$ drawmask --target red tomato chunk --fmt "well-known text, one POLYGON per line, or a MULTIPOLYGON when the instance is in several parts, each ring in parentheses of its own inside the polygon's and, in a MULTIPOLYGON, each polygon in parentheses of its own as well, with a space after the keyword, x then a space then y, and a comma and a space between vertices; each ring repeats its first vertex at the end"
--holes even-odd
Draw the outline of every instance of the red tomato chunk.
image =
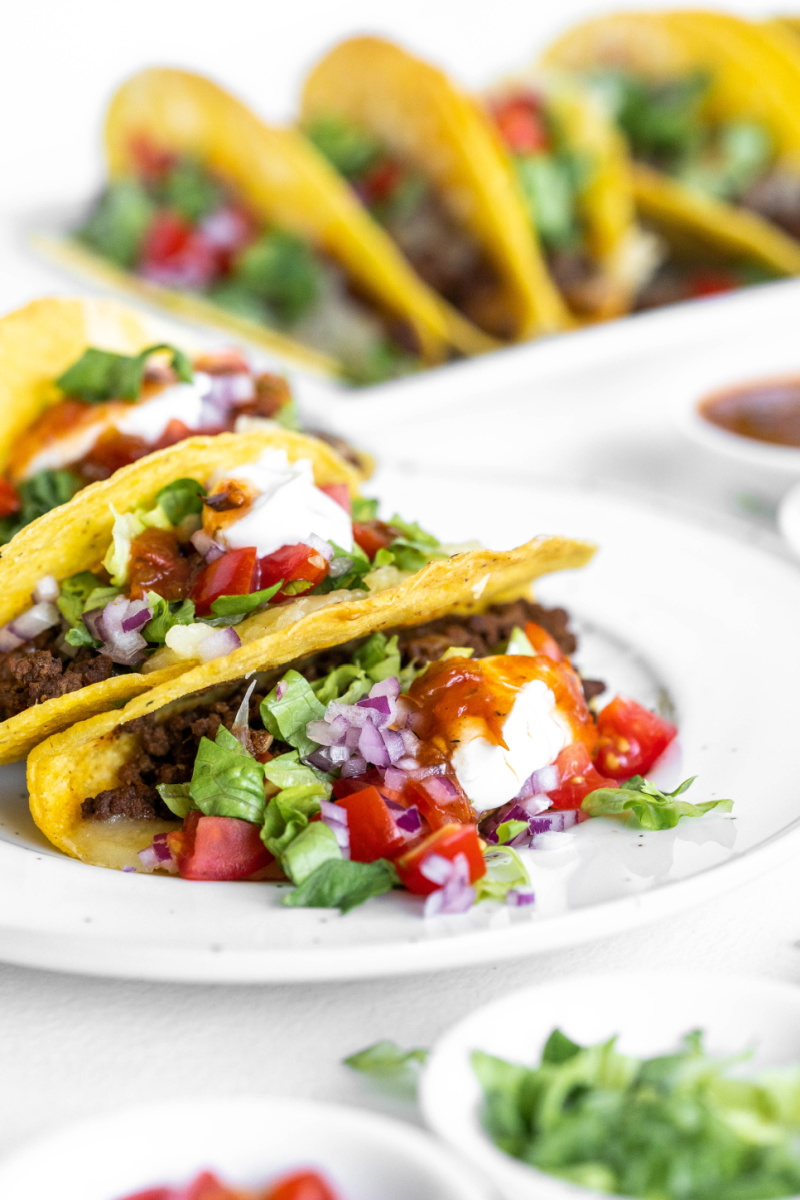
POLYGON ((460 854, 465 855, 470 868, 470 880, 473 884, 486 873, 481 843, 474 825, 448 824, 437 830, 404 855, 397 859, 395 863, 401 883, 410 891, 419 895, 428 895, 437 889, 438 885, 430 880, 422 873, 421 868, 427 858, 434 854, 453 861, 460 854))
POLYGON ((249 822, 232 817, 206 816, 193 812, 186 816, 182 830, 170 832, 166 840, 170 850, 177 861, 181 877, 193 880, 239 880, 249 878, 269 865, 273 860, 260 838, 259 827, 249 822))
POLYGON ((617 787, 618 783, 615 779, 603 777, 595 767, 584 744, 579 742, 566 747, 559 755, 555 765, 559 775, 559 786, 548 793, 554 810, 579 810, 583 799, 591 792, 600 788, 617 787))
POLYGON ((601 711, 598 717, 599 744, 595 757, 595 765, 602 774, 620 780, 627 779, 636 774, 646 774, 678 733, 676 727, 629 698, 618 696, 601 711))
POLYGON ((204 567, 196 578, 192 591, 192 598, 195 604, 196 615, 200 617, 210 615, 213 601, 225 595, 245 595, 252 592, 257 552, 255 546, 229 551, 204 567))

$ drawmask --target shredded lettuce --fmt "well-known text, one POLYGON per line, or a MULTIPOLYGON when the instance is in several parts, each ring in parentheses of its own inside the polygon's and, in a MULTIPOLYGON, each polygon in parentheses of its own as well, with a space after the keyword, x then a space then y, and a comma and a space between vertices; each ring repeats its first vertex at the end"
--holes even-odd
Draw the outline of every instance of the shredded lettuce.
POLYGON ((170 209, 177 212, 188 221, 194 224, 210 214, 221 205, 224 199, 224 189, 200 163, 190 158, 180 158, 169 171, 159 189, 159 198, 170 209))
POLYGON ((142 634, 149 643, 164 644, 166 640, 166 636, 170 629, 177 625, 189 625, 194 622, 195 608, 193 601, 188 598, 178 602, 168 602, 153 591, 149 591, 146 598, 153 614, 150 621, 142 628, 142 634))
POLYGON ((332 563, 345 558, 351 564, 348 569, 337 575, 328 574, 316 588, 317 594, 325 594, 334 590, 368 590, 368 586, 364 581, 364 577, 373 569, 373 565, 356 543, 350 551, 346 551, 340 547, 336 543, 332 543, 334 551, 332 563))
POLYGON ((165 343, 149 346, 133 357, 89 347, 79 359, 57 378, 56 385, 67 395, 77 397, 89 403, 99 403, 113 399, 124 399, 135 400, 140 396, 145 368, 148 358, 158 351, 168 351, 172 367, 179 379, 185 382, 193 382, 193 373, 190 361, 183 352, 165 343))
POLYGON ((732 808, 732 801, 727 798, 696 804, 678 799, 691 785, 696 777, 691 777, 680 784, 674 791, 665 793, 638 774, 616 788, 602 788, 589 793, 584 799, 580 808, 590 816, 619 816, 633 814, 643 829, 658 830, 673 828, 681 817, 698 817, 715 809, 720 812, 729 812, 732 808))
POLYGON ((296 885, 302 884, 312 876, 322 864, 332 860, 342 861, 342 852, 331 829, 321 821, 308 822, 304 829, 294 837, 284 849, 280 859, 283 870, 296 885))
POLYGON ((5 544, 22 529, 36 519, 55 508, 68 502, 82 486, 80 478, 71 471, 63 469, 54 470, 48 469, 36 473, 21 483, 17 489, 20 500, 20 507, 18 512, 0 519, 0 544, 5 544))
MULTIPOLYGON (((526 888, 530 886, 530 879, 526 869, 516 852, 510 846, 505 846, 501 849, 488 849, 484 851, 484 860, 487 868, 486 873, 475 885, 476 893, 476 903, 483 901, 491 901, 505 904, 509 891, 513 889, 526 888)), ((507 825, 512 825, 516 822, 508 822, 507 825)))
POLYGON ((283 855, 291 844, 307 827, 311 818, 320 813, 320 800, 330 798, 331 786, 322 774, 299 762, 299 756, 296 751, 279 756, 264 765, 264 777, 281 791, 271 798, 266 808, 261 836, 269 851, 283 863, 283 855))
POLYGON ((134 180, 125 179, 110 183, 101 196, 96 206, 83 225, 77 230, 76 237, 99 254, 122 267, 131 268, 137 263, 145 234, 156 211, 156 205, 143 186, 134 180))
POLYGON ((148 511, 142 508, 127 513, 119 514, 111 505, 111 509, 115 519, 112 534, 112 540, 103 562, 114 587, 123 588, 127 581, 131 548, 131 542, 148 527, 172 529, 172 524, 163 509, 158 505, 148 511))
POLYGON ((572 156, 566 153, 542 154, 522 155, 515 159, 515 166, 531 222, 535 227, 543 245, 549 249, 567 249, 578 243, 580 235, 578 212, 578 187, 580 176, 572 156))
MULTIPOLYGON (((219 727, 214 743, 204 736, 200 741, 189 790, 189 794, 196 807, 204 814, 239 818, 260 825, 263 821, 266 806, 263 765, 250 755, 241 744, 223 725, 219 727)), ((169 804, 168 796, 163 796, 165 802, 169 804)))
POLYGON ((353 1070, 364 1074, 381 1078, 395 1078, 408 1072, 408 1068, 423 1065, 429 1056, 429 1050, 421 1048, 404 1051, 394 1041, 382 1040, 345 1058, 344 1063, 353 1070))
POLYGON ((306 726, 310 721, 322 719, 325 709, 304 677, 295 670, 289 670, 261 703, 260 712, 265 728, 276 738, 296 748, 303 755, 311 754, 317 745, 306 736, 306 726), (283 693, 279 700, 278 695, 279 689, 283 693))
POLYGON ((355 124, 339 117, 318 117, 305 127, 305 134, 335 169, 349 180, 357 179, 379 159, 382 153, 380 143, 367 131, 355 124))
MULTIPOLYGON (((337 908, 345 914, 370 899, 391 890, 397 883, 397 875, 392 864, 384 860, 367 863, 354 862, 332 854, 299 882, 299 886, 287 896, 284 902, 289 907, 337 908)), ((315 823, 305 832, 320 828, 328 829, 320 823, 315 823)), ((334 843, 333 834, 328 831, 334 843)))
POLYGON ((617 1195, 668 1200, 770 1200, 800 1192, 800 1154, 796 1135, 800 1126, 800 1070, 765 1072, 752 1081, 729 1074, 743 1059, 715 1060, 706 1056, 699 1031, 688 1034, 677 1052, 647 1059, 624 1056, 616 1050, 616 1039, 583 1047, 555 1029, 544 1047, 540 1065, 530 1068, 476 1051, 471 1060, 484 1095, 483 1123, 497 1147, 534 1167, 584 1187, 617 1195))
POLYGON ((313 307, 320 295, 322 278, 321 267, 310 246, 298 237, 280 230, 270 230, 245 249, 234 265, 234 281, 249 290, 257 299, 262 300, 283 324, 292 325, 313 307))
POLYGON ((182 783, 180 784, 163 784, 157 785, 157 789, 162 799, 166 805, 178 818, 182 819, 191 811, 197 811, 197 806, 191 796, 191 783, 182 783))
POLYGON ((88 606, 87 601, 100 586, 101 582, 97 576, 88 570, 73 575, 63 580, 60 586, 60 592, 56 605, 69 625, 74 628, 82 624, 82 615, 88 606))
POLYGON ((358 496, 354 496, 351 502, 351 512, 353 523, 364 523, 377 519, 378 509, 378 500, 373 498, 369 498, 358 496))
POLYGON ((227 595, 219 597, 211 603, 211 610, 215 617, 241 616, 251 612, 269 602, 283 586, 283 580, 279 580, 276 584, 261 590, 242 595, 227 595))
POLYGON ((160 490, 156 497, 156 506, 161 508, 172 526, 177 526, 189 515, 202 513, 203 507, 202 499, 206 494, 205 488, 196 480, 189 478, 181 478, 170 483, 160 490))
POLYGON ((505 653, 509 655, 535 656, 536 652, 526 634, 519 627, 515 626, 512 631, 505 653))

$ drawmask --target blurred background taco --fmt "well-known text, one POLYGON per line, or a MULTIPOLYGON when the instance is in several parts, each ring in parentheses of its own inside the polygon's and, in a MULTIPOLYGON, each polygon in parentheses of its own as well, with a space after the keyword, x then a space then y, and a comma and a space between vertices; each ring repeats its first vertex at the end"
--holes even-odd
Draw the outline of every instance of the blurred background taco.
POLYGON ((631 12, 592 19, 571 29, 544 52, 543 65, 572 73, 602 99, 628 144, 633 161, 633 185, 640 216, 664 238, 672 253, 638 298, 637 307, 649 307, 765 279, 800 274, 800 125, 797 121, 800 72, 786 41, 745 20, 717 13, 695 12, 644 13, 631 12))

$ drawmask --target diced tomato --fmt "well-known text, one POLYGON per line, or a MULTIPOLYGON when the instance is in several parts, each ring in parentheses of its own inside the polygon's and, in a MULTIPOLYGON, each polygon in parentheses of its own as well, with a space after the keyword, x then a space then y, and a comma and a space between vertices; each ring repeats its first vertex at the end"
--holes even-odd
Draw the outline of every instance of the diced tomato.
POLYGON ((147 182, 160 182, 176 164, 177 156, 170 151, 157 147, 145 134, 138 134, 130 138, 129 143, 130 152, 138 175, 147 182))
POLYGON ((177 214, 167 210, 156 213, 144 237, 142 253, 142 268, 144 273, 160 282, 193 288, 206 287, 219 272, 218 256, 216 249, 199 231, 177 214))
POLYGON ((494 119, 501 136, 511 152, 515 154, 534 153, 548 149, 550 139, 538 97, 530 95, 512 97, 495 105, 493 111, 494 119))
POLYGON ((359 191, 367 205, 388 200, 402 181, 404 172, 399 163, 386 159, 376 164, 361 181, 359 191))
POLYGON ((555 766, 559 774, 560 785, 548 793, 554 810, 578 810, 585 796, 596 789, 603 787, 613 788, 619 786, 616 780, 603 777, 593 764, 586 746, 581 742, 576 742, 562 750, 556 761, 555 766))
POLYGON ((703 268, 692 273, 689 279, 688 289, 691 298, 699 298, 724 293, 736 289, 740 284, 734 272, 719 268, 703 268))
POLYGON ((203 1172, 185 1189, 181 1189, 173 1194, 174 1200, 240 1200, 241 1193, 227 1187, 211 1172, 203 1172))
POLYGON ((272 586, 283 579, 284 585, 274 598, 277 601, 298 593, 286 590, 287 584, 305 581, 310 584, 309 591, 328 575, 328 563, 318 551, 307 545, 301 543, 282 547, 271 554, 258 559, 256 566, 256 582, 253 590, 260 590, 272 586))
POLYGON ((464 854, 469 865, 471 882, 475 882, 487 872, 476 826, 449 824, 437 830, 394 862, 401 882, 409 891, 419 895, 427 895, 436 890, 437 885, 425 877, 420 868, 430 855, 438 855, 453 861, 460 854, 464 854))
POLYGON ((348 486, 344 483, 333 483, 335 484, 319 485, 319 490, 326 494, 337 503, 349 514, 351 513, 351 500, 348 486))
POLYGON ((620 780, 627 779, 636 774, 646 774, 679 732, 674 725, 646 709, 635 701, 618 695, 598 715, 599 743, 594 762, 602 774, 620 780))
POLYGON ((210 615, 212 603, 221 596, 234 595, 246 595, 259 588, 253 586, 257 557, 257 551, 254 546, 229 551, 202 568, 195 580, 191 593, 191 597, 195 604, 195 611, 198 616, 210 615))
POLYGON ((375 787, 369 786, 358 790, 338 800, 338 805, 347 811, 350 840, 350 856, 353 861, 372 862, 381 858, 392 858, 404 847, 406 839, 398 828, 392 813, 375 787))
POLYGON ((81 462, 81 469, 85 478, 98 479, 107 478, 116 471, 146 455, 153 447, 149 446, 144 438, 134 435, 125 434, 114 428, 110 428, 102 433, 81 462))
POLYGON ((541 626, 535 622, 530 621, 525 624, 525 634, 536 652, 545 656, 556 662, 562 661, 564 657, 563 653, 554 638, 541 626))
POLYGON ((157 1187, 138 1192, 125 1197, 124 1200, 174 1200, 175 1194, 173 1189, 166 1187, 157 1187))
POLYGON ((373 560, 379 549, 386 548, 391 544, 395 537, 393 531, 385 523, 375 520, 362 523, 356 521, 353 525, 353 536, 355 541, 371 561, 373 560))
POLYGON ((168 847, 177 861, 181 877, 193 880, 236 880, 247 879, 268 866, 272 861, 272 857, 261 840, 259 827, 247 821, 235 818, 218 816, 204 816, 195 811, 186 816, 182 830, 172 831, 167 836, 168 847))
POLYGON ((339 1196, 322 1177, 316 1171, 298 1171, 284 1177, 273 1184, 264 1192, 262 1200, 340 1200, 339 1196))
POLYGON ((159 440, 149 449, 153 450, 166 448, 175 444, 192 436, 193 431, 182 421, 176 418, 172 418, 167 424, 159 440))
POLYGON ((336 799, 340 799, 366 787, 374 787, 383 798, 401 803, 401 794, 399 790, 388 787, 377 768, 373 768, 359 776, 335 780, 333 784, 333 794, 336 799))
POLYGON ((0 477, 0 517, 6 517, 18 512, 21 506, 21 500, 19 495, 13 485, 6 479, 0 477))
POLYGON ((417 806, 422 816, 428 823, 433 831, 455 823, 469 825, 475 820, 469 800, 454 778, 432 775, 416 780, 409 780, 403 787, 402 802, 409 807, 413 804, 417 806))
POLYGON ((155 591, 163 598, 170 601, 183 599, 190 593, 194 568, 190 560, 181 554, 176 534, 172 531, 152 527, 146 529, 131 541, 128 572, 131 599, 141 599, 149 589, 155 591))

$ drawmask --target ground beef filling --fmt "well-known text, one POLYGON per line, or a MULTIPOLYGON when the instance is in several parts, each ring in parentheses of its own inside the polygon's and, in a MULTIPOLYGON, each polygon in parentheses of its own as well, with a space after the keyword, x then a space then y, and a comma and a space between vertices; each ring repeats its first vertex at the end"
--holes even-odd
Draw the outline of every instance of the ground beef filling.
POLYGON ((90 648, 82 648, 71 659, 58 650, 57 645, 62 633, 60 629, 47 631, 30 643, 28 648, 7 654, 0 659, 0 719, 6 720, 37 704, 78 690, 109 678, 115 666, 107 655, 99 655, 90 648))
MULTIPOLYGON (((142 819, 168 818, 172 817, 156 790, 158 784, 187 782, 191 777, 198 746, 203 735, 213 740, 221 723, 231 730, 247 686, 244 681, 229 697, 174 713, 162 721, 149 714, 125 725, 126 732, 139 734, 138 754, 119 771, 119 785, 82 802, 83 818, 105 820, 120 816, 142 819)), ((570 630, 568 613, 560 608, 548 609, 529 601, 522 600, 494 607, 481 614, 444 618, 415 627, 397 630, 402 664, 413 662, 418 669, 439 658, 451 646, 471 647, 478 658, 494 654, 506 642, 515 626, 523 627, 528 620, 536 621, 553 637, 566 655, 576 650, 577 640, 570 630)), ((326 675, 331 670, 351 660, 353 645, 324 651, 302 666, 303 675, 311 682, 326 675)), ((262 695, 252 695, 250 703, 251 748, 256 754, 267 748, 268 736, 262 731, 259 711, 262 695)), ((583 680, 587 698, 604 690, 604 684, 583 680)), ((273 744, 273 753, 281 753, 283 749, 273 744)))

